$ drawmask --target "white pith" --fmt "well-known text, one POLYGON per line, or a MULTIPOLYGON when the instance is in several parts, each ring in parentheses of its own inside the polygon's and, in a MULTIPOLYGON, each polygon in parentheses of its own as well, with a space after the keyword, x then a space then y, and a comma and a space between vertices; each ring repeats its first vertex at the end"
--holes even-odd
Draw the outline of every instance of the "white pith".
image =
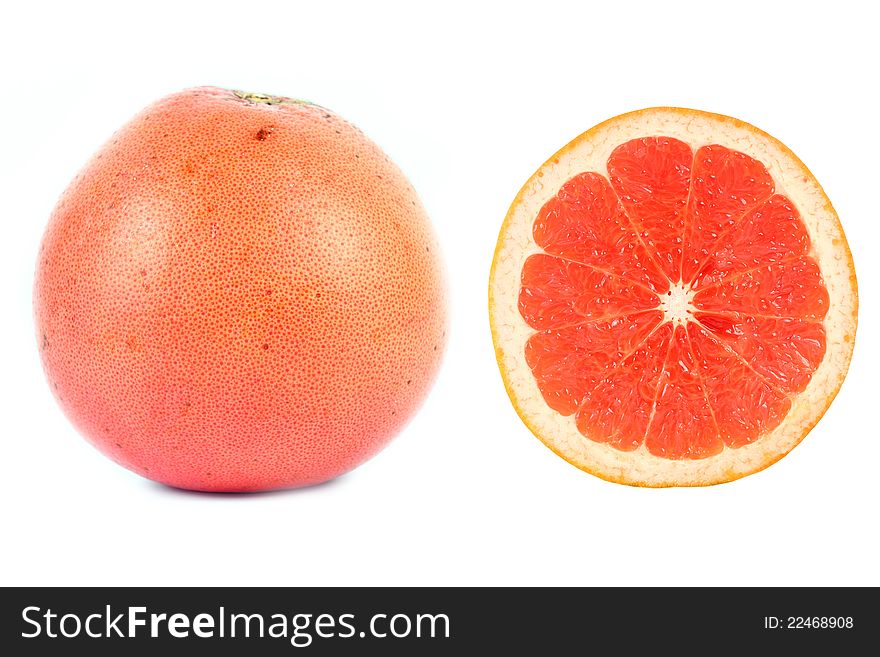
POLYGON ((687 321, 693 319, 691 312, 693 310, 692 301, 694 294, 690 287, 683 284, 680 281, 672 284, 669 291, 665 294, 660 296, 660 308, 664 313, 664 321, 669 321, 676 325, 685 325, 687 321))
MULTIPOLYGON (((852 262, 840 223, 821 187, 798 159, 775 139, 735 120, 702 112, 657 108, 619 116, 585 133, 553 157, 526 183, 511 208, 499 238, 490 283, 491 320, 497 356, 512 401, 528 427, 552 449, 576 466, 610 480, 642 486, 704 485, 728 481, 762 469, 791 450, 820 418, 843 381, 851 357, 857 322, 857 296, 852 262), (576 427, 574 416, 563 416, 546 405, 525 359, 524 344, 535 331, 526 324, 517 307, 522 265, 528 256, 541 251, 532 238, 532 226, 539 209, 574 175, 591 170, 607 176, 606 163, 613 148, 630 139, 662 135, 687 142, 694 151, 702 145, 717 144, 749 154, 764 163, 774 180, 776 192, 784 194, 795 204, 810 236, 813 256, 819 264, 831 301, 825 321, 827 351, 806 389, 792 398, 792 407, 783 422, 775 429, 748 446, 724 449, 719 455, 699 460, 671 460, 651 455, 644 446, 628 453, 584 437, 576 427)), ((688 293, 680 288, 672 295, 661 295, 661 307, 674 322, 687 316, 688 293)))

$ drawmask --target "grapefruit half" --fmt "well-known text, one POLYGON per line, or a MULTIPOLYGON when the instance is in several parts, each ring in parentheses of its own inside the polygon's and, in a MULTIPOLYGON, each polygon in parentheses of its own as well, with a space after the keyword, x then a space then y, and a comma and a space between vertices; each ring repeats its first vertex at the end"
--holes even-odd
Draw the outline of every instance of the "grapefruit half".
POLYGON ((805 165, 782 143, 756 128, 733 118, 689 109, 652 108, 621 115, 592 128, 561 149, 530 178, 513 202, 501 230, 490 275, 489 306, 496 355, 507 391, 522 420, 548 447, 574 465, 601 478, 625 484, 654 487, 711 485, 739 478, 770 466, 798 444, 822 416, 842 384, 851 358, 857 322, 857 287, 853 262, 841 224, 824 191, 805 165))

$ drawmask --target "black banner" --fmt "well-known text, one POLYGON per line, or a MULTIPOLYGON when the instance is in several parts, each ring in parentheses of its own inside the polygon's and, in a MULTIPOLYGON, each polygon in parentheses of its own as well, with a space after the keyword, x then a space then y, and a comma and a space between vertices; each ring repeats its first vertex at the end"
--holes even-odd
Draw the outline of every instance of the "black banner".
POLYGON ((2 590, 2 647, 4 655, 40 655, 76 653, 99 655, 137 654, 141 648, 160 650, 162 655, 282 655, 286 654, 337 655, 380 652, 391 655, 447 655, 462 649, 514 650, 518 654, 548 654, 611 647, 621 655, 643 650, 691 654, 761 649, 827 649, 839 654, 855 654, 856 647, 872 646, 879 621, 874 589, 779 589, 497 588, 493 589, 421 588, 8 588, 2 590))

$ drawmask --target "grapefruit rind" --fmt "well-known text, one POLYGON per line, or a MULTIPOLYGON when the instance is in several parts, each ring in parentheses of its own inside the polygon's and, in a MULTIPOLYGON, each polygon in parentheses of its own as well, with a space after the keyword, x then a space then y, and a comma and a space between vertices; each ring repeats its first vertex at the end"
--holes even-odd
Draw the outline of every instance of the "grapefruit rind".
POLYGON ((851 359, 857 325, 858 297, 854 264, 840 221, 822 187, 803 163, 781 142, 751 125, 731 117, 683 108, 650 108, 617 116, 588 130, 557 152, 530 178, 513 201, 501 229, 491 269, 489 291, 490 322, 497 359, 506 390, 519 416, 530 430, 553 451, 576 467, 607 480, 628 485, 652 487, 703 486, 731 481, 764 469, 784 456, 800 442, 824 414, 843 382, 851 359), (517 307, 523 263, 530 255, 542 252, 532 238, 532 225, 541 207, 574 175, 592 170, 607 176, 606 162, 614 148, 628 140, 660 135, 680 139, 696 149, 703 145, 718 144, 750 155, 763 163, 775 181, 776 192, 787 196, 797 207, 811 240, 811 253, 822 272, 831 301, 824 322, 828 349, 804 391, 792 396, 791 410, 776 428, 751 444, 736 448, 725 447, 718 455, 698 460, 673 460, 651 455, 644 445, 627 453, 583 436, 576 426, 575 417, 558 414, 546 404, 526 360, 524 344, 536 331, 526 324, 517 307))

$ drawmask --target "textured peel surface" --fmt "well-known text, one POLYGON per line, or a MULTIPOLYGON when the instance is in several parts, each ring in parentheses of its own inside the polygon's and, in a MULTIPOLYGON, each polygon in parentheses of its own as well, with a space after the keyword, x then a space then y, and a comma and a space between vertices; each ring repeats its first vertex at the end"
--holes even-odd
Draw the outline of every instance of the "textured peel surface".
POLYGON ((113 460, 146 477, 180 488, 217 491, 252 491, 315 484, 347 472, 378 452, 412 417, 427 394, 440 363, 446 332, 445 288, 437 243, 427 215, 409 181, 380 148, 347 120, 320 106, 275 97, 204 87, 176 93, 150 106, 120 129, 79 174, 58 203, 46 231, 39 256, 34 293, 36 321, 43 365, 58 403, 81 433, 113 460))

